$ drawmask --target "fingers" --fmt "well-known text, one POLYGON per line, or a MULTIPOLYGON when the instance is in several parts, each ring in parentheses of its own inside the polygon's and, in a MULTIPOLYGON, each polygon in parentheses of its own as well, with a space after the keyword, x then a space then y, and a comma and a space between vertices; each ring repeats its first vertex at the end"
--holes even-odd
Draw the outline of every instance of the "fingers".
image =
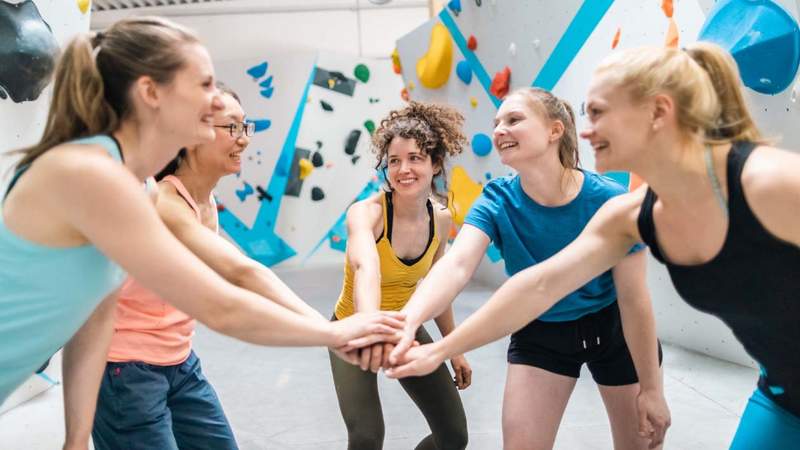
POLYGON ((471 385, 472 370, 471 369, 468 365, 462 368, 462 378, 464 381, 463 387, 461 387, 461 389, 465 389, 471 385))
POLYGON ((464 381, 462 370, 461 366, 458 366, 454 364, 455 382, 456 385, 458 389, 463 389, 464 381))
POLYGON ((369 367, 371 352, 372 347, 365 347, 360 350, 360 357, 359 366, 362 371, 366 371, 369 367))
POLYGON ((335 355, 346 362, 353 365, 358 365, 359 361, 359 357, 358 352, 354 351, 346 352, 339 349, 332 349, 335 355))
POLYGON ((370 372, 377 373, 381 366, 383 355, 383 343, 378 343, 373 346, 371 352, 371 356, 369 366, 370 372))
POLYGON ((394 329, 392 331, 401 330, 404 328, 405 324, 404 320, 395 316, 391 315, 387 313, 381 313, 378 319, 381 323, 390 327, 394 329))
POLYGON ((422 375, 417 366, 416 361, 412 361, 408 363, 403 365, 393 367, 385 371, 387 377, 397 379, 406 377, 411 376, 417 376, 422 375))
POLYGON ((394 348, 394 350, 392 351, 389 359, 391 364, 397 364, 405 354, 407 350, 411 347, 414 340, 414 335, 407 332, 400 340, 394 348))
POLYGON ((655 448, 662 444, 664 440, 667 429, 671 424, 668 418, 665 420, 656 420, 654 423, 654 430, 652 439, 650 445, 650 449, 655 448))
POLYGON ((389 359, 390 355, 395 347, 393 344, 389 343, 384 343, 383 346, 383 356, 382 367, 383 369, 387 369, 391 367, 391 365, 389 359))

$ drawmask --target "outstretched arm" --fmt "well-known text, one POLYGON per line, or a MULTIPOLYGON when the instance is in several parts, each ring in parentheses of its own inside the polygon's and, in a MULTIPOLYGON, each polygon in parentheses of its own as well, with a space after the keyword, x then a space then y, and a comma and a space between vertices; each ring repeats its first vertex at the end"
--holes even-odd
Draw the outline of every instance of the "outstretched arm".
POLYGON ((560 299, 611 267, 624 257, 636 240, 630 232, 629 199, 622 199, 628 195, 613 198, 601 208, 577 239, 559 253, 541 263, 518 273, 505 282, 479 310, 467 319, 452 333, 441 341, 429 345, 411 348, 406 357, 407 363, 387 371, 387 376, 398 377, 430 373, 445 359, 481 346, 514 332, 541 315, 560 299))

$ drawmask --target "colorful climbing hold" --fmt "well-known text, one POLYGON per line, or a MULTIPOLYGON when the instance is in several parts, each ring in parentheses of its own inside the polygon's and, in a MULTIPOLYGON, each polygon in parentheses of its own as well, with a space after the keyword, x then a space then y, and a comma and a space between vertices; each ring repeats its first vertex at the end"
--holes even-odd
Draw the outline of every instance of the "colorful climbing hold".
POLYGON ((270 87, 268 88, 260 91, 260 93, 261 95, 266 98, 271 98, 273 94, 274 90, 274 87, 270 87))
POLYGON ((393 70, 395 74, 401 74, 402 72, 402 67, 398 50, 395 48, 391 55, 392 62, 393 66, 393 70))
POLYGON ((272 87, 273 76, 270 76, 263 81, 259 83, 259 86, 266 89, 272 87))
POLYGON ((90 0, 77 0, 77 5, 80 11, 84 14, 89 10, 90 4, 90 0))
POLYGON ((305 179, 309 175, 310 175, 314 168, 312 162, 305 158, 303 158, 298 161, 299 171, 299 179, 301 180, 305 179))
POLYGON ((487 135, 482 133, 478 133, 473 136, 471 144, 473 151, 477 156, 482 157, 486 156, 491 152, 492 148, 492 143, 491 138, 487 135))
POLYGON ((611 48, 614 49, 618 46, 620 40, 621 32, 621 28, 618 28, 612 40, 612 43, 611 48))
POLYGON ((245 72, 255 79, 260 78, 266 74, 268 67, 268 63, 264 61, 264 63, 254 66, 250 68, 245 72))
POLYGON ((510 68, 506 66, 502 71, 496 73, 492 81, 490 88, 490 92, 497 98, 502 99, 508 94, 509 89, 511 72, 510 68))
POLYGON ((409 91, 413 91, 414 90, 416 86, 414 82, 413 81, 409 81, 407 87, 409 91))
POLYGON ((677 25, 674 19, 670 17, 669 21, 669 25, 665 40, 665 46, 669 48, 678 48, 679 42, 679 33, 677 25))
POLYGON ((255 125, 255 132, 259 132, 264 131, 270 128, 271 124, 271 120, 267 119, 255 119, 251 120, 248 120, 248 122, 253 122, 255 125))
POLYGON ((473 73, 470 65, 468 61, 462 60, 457 64, 456 69, 456 73, 460 80, 466 84, 469 85, 472 79, 473 73))
POLYGON ((461 1, 459 0, 452 0, 447 4, 448 8, 452 11, 454 15, 458 16, 462 10, 461 1))
POLYGON ((319 187, 314 187, 312 188, 311 193, 311 197, 313 201, 319 201, 325 198, 325 195, 323 190, 319 187))
POLYGON ((368 67, 364 64, 358 64, 354 70, 354 77, 364 83, 367 83, 370 77, 370 72, 368 67))
POLYGON ((410 99, 409 93, 408 89, 404 87, 401 91, 401 97, 404 101, 408 102, 410 99))
POLYGON ((474 35, 470 35, 467 42, 467 46, 469 50, 474 51, 477 49, 477 44, 478 46, 477 40, 474 35))
POLYGON ((320 104, 323 110, 330 112, 331 112, 334 110, 332 105, 323 100, 320 100, 320 104))
POLYGON ((368 120, 364 122, 364 126, 370 134, 373 134, 375 130, 375 124, 372 120, 368 120))
POLYGON ((454 166, 450 182, 450 192, 452 200, 453 220, 458 226, 463 225, 465 217, 472 205, 479 196, 482 190, 482 185, 472 180, 466 170, 461 166, 454 166))
POLYGON ((471 97, 470 98, 470 104, 472 108, 476 108, 478 104, 477 98, 473 96, 471 97))
POLYGON ((336 80, 334 79, 328 79, 327 81, 329 89, 333 89, 336 84, 336 80))
POLYGON ((437 22, 432 29, 428 51, 418 60, 416 68, 417 77, 422 85, 430 89, 437 89, 443 85, 448 81, 452 67, 453 51, 453 46, 452 39, 448 30, 443 24, 437 22))
POLYGON ((667 18, 672 18, 674 13, 673 0, 662 0, 662 3, 661 8, 667 18))

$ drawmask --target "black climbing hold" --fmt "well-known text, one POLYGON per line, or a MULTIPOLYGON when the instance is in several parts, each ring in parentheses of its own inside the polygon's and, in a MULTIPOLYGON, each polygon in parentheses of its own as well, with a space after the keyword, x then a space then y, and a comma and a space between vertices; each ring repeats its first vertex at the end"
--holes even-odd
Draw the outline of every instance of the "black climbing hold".
POLYGON ((258 200, 261 201, 266 200, 271 202, 274 198, 260 186, 256 186, 256 188, 255 188, 258 193, 258 200))
POLYGON ((311 193, 311 197, 313 201, 319 201, 325 198, 325 195, 322 189, 318 187, 313 187, 311 193))
POLYGON ((323 110, 331 112, 333 111, 333 106, 328 103, 322 100, 320 100, 320 104, 323 109, 323 110))
POLYGON ((324 165, 324 161, 322 155, 318 152, 314 152, 312 156, 312 157, 311 161, 314 167, 320 167, 324 165))
POLYGON ((350 132, 346 141, 345 148, 345 153, 349 155, 354 155, 359 140, 362 133, 360 129, 355 129, 350 132))

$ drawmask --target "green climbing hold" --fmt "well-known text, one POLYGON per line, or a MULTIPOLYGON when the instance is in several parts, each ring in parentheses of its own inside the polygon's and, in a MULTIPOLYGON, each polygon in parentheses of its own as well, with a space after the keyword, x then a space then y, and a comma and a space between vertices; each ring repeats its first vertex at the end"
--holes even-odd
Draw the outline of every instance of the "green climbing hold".
POLYGON ((368 82, 370 76, 370 72, 367 66, 363 64, 358 64, 354 71, 354 76, 359 80, 364 83, 368 82))
POLYGON ((375 124, 372 120, 368 120, 364 122, 364 126, 370 134, 373 134, 375 131, 375 124))

